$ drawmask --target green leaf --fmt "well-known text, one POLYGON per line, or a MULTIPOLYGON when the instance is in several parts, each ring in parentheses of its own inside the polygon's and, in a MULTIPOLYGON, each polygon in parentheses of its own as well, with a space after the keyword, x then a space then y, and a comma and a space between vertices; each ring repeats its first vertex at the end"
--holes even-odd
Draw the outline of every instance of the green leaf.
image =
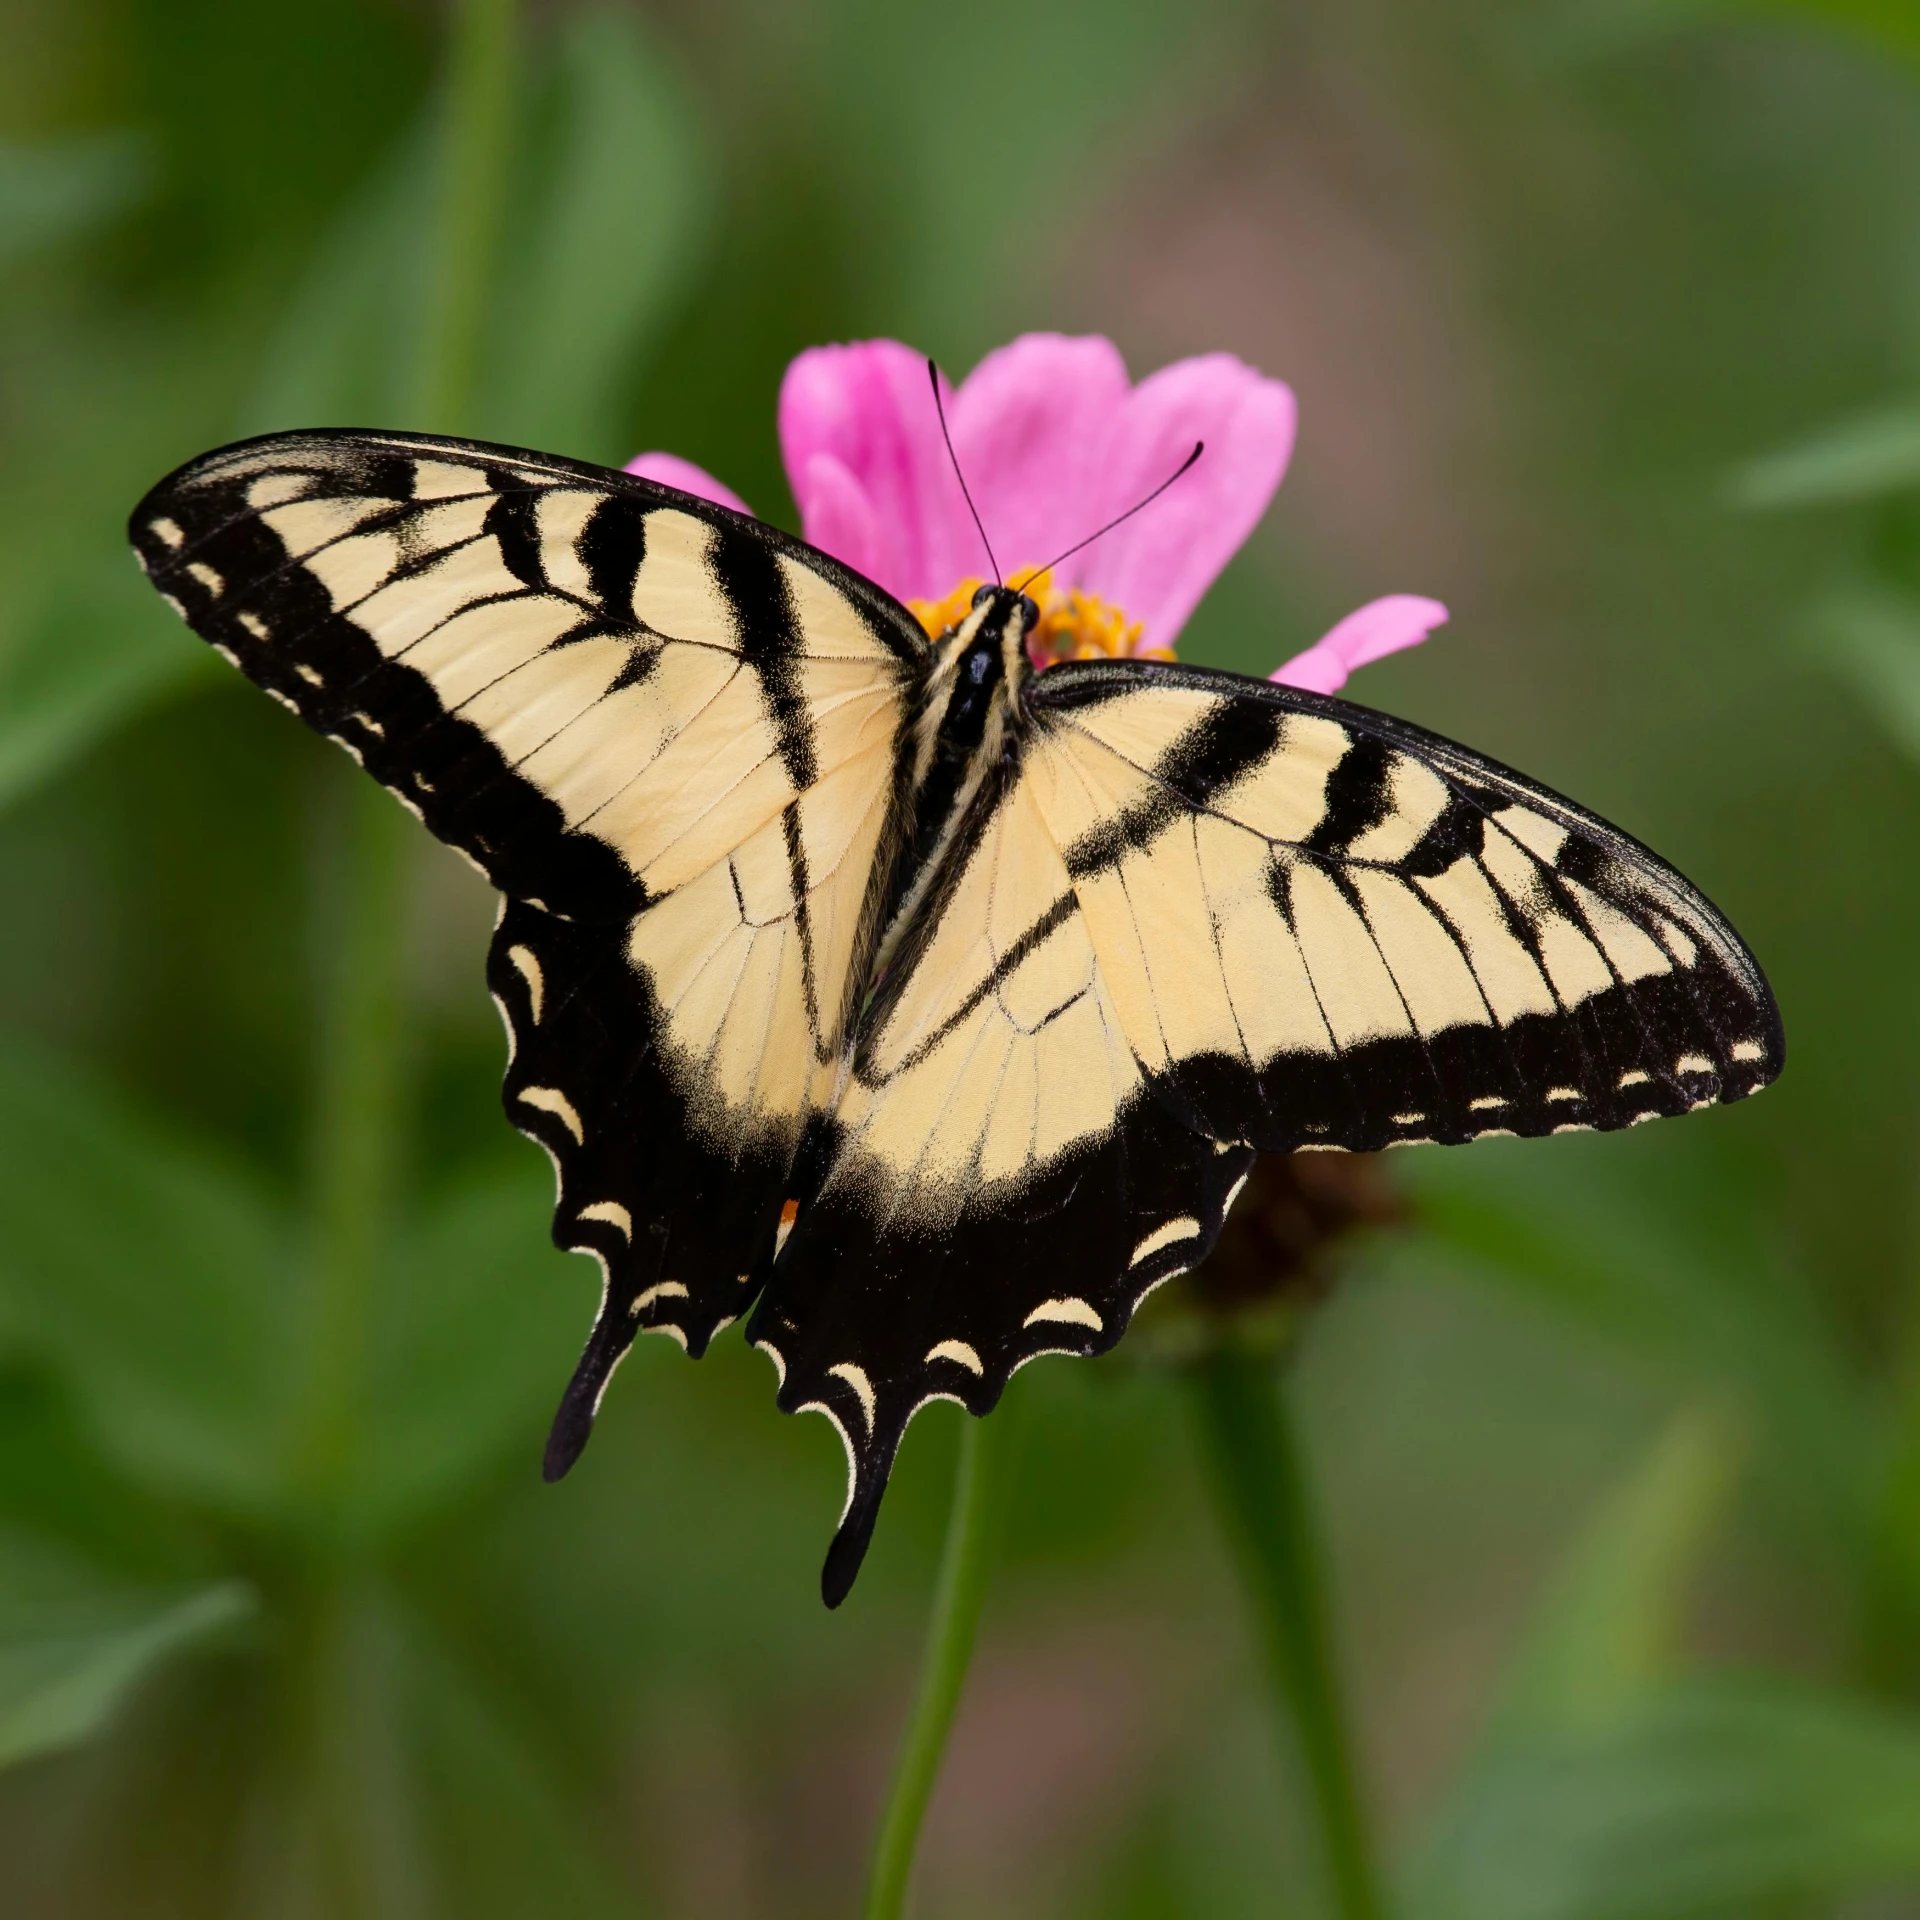
MULTIPOLYGON (((559 30, 548 75, 532 88, 537 109, 524 117, 515 174, 527 184, 502 246, 474 412, 484 436, 605 460, 625 458, 620 391, 658 331, 693 262, 707 200, 707 168, 689 111, 639 22, 627 13, 590 12, 568 19, 559 30)), ((267 362, 247 418, 247 431, 370 424, 431 429, 438 423, 414 419, 426 335, 438 158, 436 105, 345 209, 315 255, 267 362)))
POLYGON ((1677 1665, 1687 1602, 1695 1574, 1736 1484, 1748 1439, 1741 1424, 1722 1406, 1702 1405, 1679 1414, 1634 1471, 1592 1517, 1560 1570, 1503 1685, 1490 1736, 1496 1745, 1533 1732, 1577 1732, 1605 1725, 1671 1675, 1677 1665))
POLYGON ((53 775, 142 707, 209 668, 214 658, 141 582, 138 571, 123 553, 84 568, 48 592, 36 613, 19 623, 0 648, 0 806, 7 805, 53 775))
POLYGON ((1874 1423, 1803 1280, 1768 1227, 1766 1199, 1740 1170, 1715 1160, 1707 1143, 1676 1141, 1666 1129, 1657 1145, 1637 1136, 1571 1136, 1549 1142, 1483 1142, 1459 1152, 1406 1157, 1405 1176, 1431 1233, 1404 1257, 1450 1252, 1466 1276, 1489 1280, 1590 1323, 1664 1374, 1729 1391, 1751 1412, 1777 1483, 1794 1497, 1804 1521, 1848 1552, 1864 1551, 1878 1439, 1874 1423))
POLYGON ((1859 696, 1865 707, 1887 733, 1915 762, 1920 762, 1920 598, 1890 588, 1861 585, 1818 602, 1808 616, 1809 635, 1818 661, 1859 696))
POLYGON ((1796 14, 1877 43, 1898 55, 1920 54, 1920 12, 1907 0, 1573 0, 1538 23, 1525 23, 1523 41, 1548 55, 1571 59, 1602 57, 1634 50, 1683 30, 1743 14, 1784 19, 1796 14))
POLYGON ((1411 1920, 1675 1920, 1705 1914, 1746 1915, 1776 1903, 1920 1884, 1920 1725, 1833 1694, 1785 1684, 1727 1681, 1674 1689, 1626 1713, 1601 1732, 1529 1742, 1510 1751, 1418 1876, 1406 1907, 1411 1920))
POLYGON ((248 1588, 225 1581, 189 1592, 156 1593, 112 1585, 82 1566, 19 1536, 0 1535, 0 1765, 81 1742, 99 1729, 146 1674, 182 1647, 246 1615, 254 1604, 248 1588))
POLYGON ((585 1261, 555 1252, 550 1239, 551 1185, 545 1169, 529 1156, 432 1204, 397 1247, 378 1293, 366 1416, 353 1509, 355 1525, 370 1535, 385 1535, 446 1505, 517 1446, 524 1447, 529 1470, 590 1323, 598 1277, 585 1261))
POLYGON ((431 125, 416 126, 343 209, 318 247, 274 340, 241 426, 246 433, 324 426, 409 425, 404 415, 421 350, 431 262, 422 236, 428 231, 434 204, 434 147, 431 125))
POLYGON ((1828 428, 1778 452, 1749 463, 1735 475, 1732 485, 1733 504, 1750 509, 1773 509, 1859 501, 1920 485, 1920 402, 1902 401, 1828 428))
POLYGON ((611 1920, 634 1912, 633 1895, 617 1886, 600 1848, 579 1813, 577 1788, 469 1676, 421 1648, 417 1759, 444 1892, 444 1911, 475 1920, 518 1920, 526 1914, 555 1914, 611 1920))
POLYGON ((134 206, 150 188, 151 170, 146 143, 135 135, 125 132, 90 135, 36 145, 0 143, 0 271, 54 246, 78 238, 134 206))
POLYGON ((514 1690, 491 1687, 477 1668, 454 1656, 443 1624, 415 1614, 397 1593, 378 1582, 355 1580, 330 1595, 302 1677, 312 1703, 311 1756, 296 1824, 325 1839, 342 1882, 358 1890, 357 1912, 459 1916, 462 1920, 520 1920, 529 1915, 612 1916, 633 1913, 632 1900, 616 1897, 572 1785, 532 1737, 527 1700, 509 1709, 514 1690))
POLYGON ((287 1238, 259 1195, 241 1179, 135 1116, 77 1077, 11 1044, 0 1047, 0 1309, 20 1340, 59 1374, 106 1453, 136 1481, 225 1506, 252 1510, 272 1498, 286 1373, 287 1238))
POLYGON ((636 14, 595 10, 566 21, 556 49, 555 105, 532 191, 506 244, 508 268, 496 306, 497 325, 476 401, 486 436, 616 464, 637 450, 625 443, 621 389, 660 330, 696 259, 710 200, 707 162, 691 112, 636 14))
POLYGON ((1920 56, 1920 11, 1908 0, 1749 0, 1749 4, 1764 12, 1805 15, 1821 23, 1863 37, 1899 55, 1920 56))

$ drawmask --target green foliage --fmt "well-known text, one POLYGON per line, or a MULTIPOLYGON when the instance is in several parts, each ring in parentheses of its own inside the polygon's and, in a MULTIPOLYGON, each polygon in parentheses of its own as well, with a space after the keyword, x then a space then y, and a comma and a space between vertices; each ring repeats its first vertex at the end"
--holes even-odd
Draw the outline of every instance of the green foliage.
MULTIPOLYGON (((548 66, 517 106, 520 160, 486 306, 470 431, 483 437, 617 463, 635 451, 620 438, 621 399, 698 259, 699 236, 711 198, 706 161, 689 109, 632 15, 596 8, 563 21, 548 66)), ((247 411, 246 430, 375 423, 421 430, 446 430, 417 411, 434 312, 432 234, 439 187, 443 102, 435 100, 381 164, 317 249, 247 411)))
POLYGON ((33 613, 22 620, 0 654, 0 808, 55 774, 123 721, 208 668, 208 655, 192 636, 173 623, 118 555, 110 566, 54 583, 33 613))
POLYGON ((1702 1406, 1678 1415, 1626 1482, 1592 1514, 1510 1663, 1489 1730, 1492 1745, 1587 1733, 1603 1728, 1679 1669, 1685 1653, 1685 1604, 1736 1482, 1746 1440, 1742 1427, 1719 1406, 1702 1406))
POLYGON ((24 1537, 0 1534, 0 1764, 10 1764, 84 1741, 98 1732, 150 1670, 216 1631, 247 1616, 253 1598, 243 1584, 226 1582, 186 1593, 143 1591, 114 1583, 24 1537))
POLYGON ((224 1582, 185 1592, 138 1588, 103 1576, 100 1572, 24 1533, 0 1530, 0 1765, 82 1742, 96 1733, 149 1671, 187 1646, 247 1616, 254 1599, 242 1583, 224 1582))
POLYGON ((1835 592, 1809 610, 1807 639, 1811 656, 1854 694, 1897 746, 1920 764, 1920 598, 1888 584, 1871 584, 1835 592))
POLYGON ((1920 407, 1910 402, 1879 408, 1750 464, 1737 475, 1732 494, 1736 504, 1750 508, 1788 508, 1864 500, 1920 485, 1920 407))
POLYGON ((274 1492, 287 1346, 289 1249, 284 1230, 243 1177, 171 1142, 165 1134, 17 1048, 0 1057, 0 1280, 8 1319, 21 1345, 59 1371, 102 1447, 126 1473, 165 1491, 243 1511, 260 1511, 274 1492))
POLYGON ((1434 1240, 1470 1272, 1577 1316, 1661 1372, 1715 1384, 1752 1411, 1773 1454, 1772 1467, 1807 1523, 1844 1550, 1862 1551, 1877 1429, 1842 1356, 1756 1196, 1750 1176, 1674 1144, 1632 1137, 1486 1145, 1469 1154, 1422 1157, 1408 1171, 1434 1240))
POLYGON ((1722 1410, 1683 1413, 1577 1540, 1515 1659, 1477 1755, 1430 1843, 1409 1896, 1410 1920, 1664 1920, 1669 1916, 1773 1910, 1780 1902, 1827 1898, 1874 1885, 1920 1883, 1920 1830, 1911 1813, 1920 1787, 1920 1725, 1837 1694, 1773 1680, 1685 1678, 1687 1612, 1692 1590, 1731 1490, 1743 1440, 1722 1410))
POLYGON ((80 239, 138 203, 150 186, 150 158, 144 143, 131 134, 104 134, 36 145, 0 145, 0 273, 66 242, 80 239))
POLYGON ((1662 1691, 1585 1739, 1545 1740, 1514 1756, 1484 1783, 1481 1797, 1450 1836, 1451 1874, 1446 1890, 1413 1907, 1414 1914, 1494 1920, 1669 1920, 1673 1916, 1765 1912, 1795 1901, 1825 1901, 1870 1886, 1920 1886, 1920 1826, 1912 1813, 1920 1792, 1920 1733, 1909 1720, 1785 1682, 1694 1682, 1662 1691))

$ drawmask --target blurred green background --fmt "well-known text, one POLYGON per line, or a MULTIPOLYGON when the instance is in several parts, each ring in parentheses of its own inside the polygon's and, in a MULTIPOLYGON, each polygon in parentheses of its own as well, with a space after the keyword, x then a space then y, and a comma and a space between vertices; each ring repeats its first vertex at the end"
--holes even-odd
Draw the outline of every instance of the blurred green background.
MULTIPOLYGON (((521 23, 507 202, 465 426, 593 460, 676 449, 791 525, 772 421, 783 366, 811 342, 894 333, 960 370, 1015 331, 1106 331, 1136 369, 1224 347, 1295 384, 1303 436, 1277 507, 1188 631, 1187 656, 1264 673, 1361 600, 1396 590, 1444 597, 1454 624, 1349 690, 1522 766, 1652 841, 1725 907, 1769 968, 1791 1036, 1788 1075, 1759 1102, 1634 1133, 1393 1156, 1418 1223, 1359 1247, 1291 1362, 1366 1775, 1406 1920, 1600 1920, 1920 1914, 1920 1020, 1920 14, 1909 0, 1766 8, 1643 0, 978 0, 667 0, 649 6, 552 2, 521 23)), ((448 427, 423 413, 445 19, 420 0, 4 0, 0 7, 0 1752, 0 1912, 26 1920, 841 1915, 851 1911, 921 1635, 960 1416, 938 1406, 912 1432, 864 1579, 838 1615, 816 1600, 843 1464, 825 1424, 779 1418, 766 1364, 727 1338, 701 1366, 641 1341, 574 1476, 541 1486, 537 1450, 596 1298, 590 1267, 547 1248, 548 1169, 498 1118, 501 1038, 480 977, 491 903, 424 835, 408 854, 398 1219, 344 1378, 334 1470, 305 1474, 315 1090, 343 967, 342 849, 353 771, 194 643, 141 584, 121 541, 126 510, 173 463, 245 431, 327 423, 448 427)), ((1130 1348, 1028 1372, 1017 1506, 921 1867, 920 1913, 1146 1920, 1327 1911, 1175 1374, 1130 1348)))

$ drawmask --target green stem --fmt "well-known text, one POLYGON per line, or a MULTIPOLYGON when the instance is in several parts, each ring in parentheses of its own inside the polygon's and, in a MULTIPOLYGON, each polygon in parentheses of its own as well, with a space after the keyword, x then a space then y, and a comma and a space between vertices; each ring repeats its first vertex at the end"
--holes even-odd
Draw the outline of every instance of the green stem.
POLYGON ((323 996, 315 1108, 313 1297, 308 1326, 308 1396, 300 1465, 307 1484, 321 1494, 337 1486, 353 1451, 370 1291, 377 1262, 390 1228, 405 1132, 404 933, 412 826, 390 797, 356 775, 337 792, 338 842, 335 883, 322 898, 332 944, 323 996))
POLYGON ((432 432, 459 433, 467 427, 508 181, 513 116, 516 0, 462 0, 455 17, 449 49, 437 231, 438 250, 423 339, 416 412, 432 432))
MULTIPOLYGON (((335 884, 325 905, 333 939, 324 991, 313 1154, 314 1253, 306 1390, 296 1445, 296 1468, 305 1484, 323 1500, 339 1487, 355 1448, 370 1289, 391 1224, 406 1133, 404 930, 413 829, 391 799, 355 775, 343 800, 335 884)), ((510 154, 515 0, 462 0, 452 27, 442 133, 438 249, 416 372, 415 415, 442 431, 457 431, 467 416, 489 295, 510 154)))
POLYGON ((1380 1920, 1384 1908, 1339 1695, 1315 1527, 1303 1471, 1270 1358, 1224 1349, 1197 1366, 1194 1381, 1206 1456, 1273 1680, 1291 1722, 1317 1820, 1329 1885, 1341 1920, 1380 1920))
POLYGON ((911 1710, 872 1857, 863 1920, 898 1920, 903 1913, 919 1838, 963 1688, 990 1571, 1013 1439, 1008 1408, 1004 1406, 993 1418, 964 1420, 951 1511, 918 1689, 911 1710))

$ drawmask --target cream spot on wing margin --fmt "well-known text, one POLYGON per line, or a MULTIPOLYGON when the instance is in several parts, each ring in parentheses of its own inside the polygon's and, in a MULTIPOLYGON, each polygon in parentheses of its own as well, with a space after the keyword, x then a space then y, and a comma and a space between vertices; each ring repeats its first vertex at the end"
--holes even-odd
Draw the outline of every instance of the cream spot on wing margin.
POLYGON ((508 950, 508 958, 522 976, 528 987, 533 1020, 538 1023, 542 1015, 544 984, 543 973, 537 958, 530 949, 522 945, 515 945, 508 950))
MULTIPOLYGON (((1032 1310, 1023 1322, 1023 1329, 1041 1322, 1054 1322, 1084 1325, 1097 1332, 1103 1330, 1104 1323, 1099 1313, 1086 1300, 1062 1297, 1046 1300, 1032 1310)), ((1197 1223, 1187 1223, 1197 1232, 1197 1223)), ((1141 1256, 1136 1253, 1136 1263, 1141 1256)))
MULTIPOLYGON (((1136 1245, 1129 1263, 1130 1267, 1138 1265, 1153 1254, 1178 1241, 1199 1237, 1202 1231, 1200 1222, 1192 1216, 1178 1216, 1149 1233, 1136 1245)), ((1091 1323, 1097 1328, 1101 1324, 1096 1314, 1091 1323)), ((1049 1317, 1075 1317, 1070 1315, 1049 1317)))
POLYGON ((851 1361, 836 1364, 828 1369, 829 1377, 841 1378, 852 1388, 860 1402, 869 1432, 872 1430, 876 1404, 873 1387, 865 1370, 851 1361))
POLYGON ((523 1089, 517 1097, 522 1103, 553 1114, 562 1121, 580 1144, 584 1144, 584 1127, 576 1110, 565 1094, 556 1089, 536 1086, 523 1089))
POLYGON ((925 1357, 926 1362, 944 1359, 966 1368, 977 1376, 984 1376, 984 1366, 976 1350, 969 1344, 956 1339, 948 1339, 940 1342, 929 1351, 925 1357))

